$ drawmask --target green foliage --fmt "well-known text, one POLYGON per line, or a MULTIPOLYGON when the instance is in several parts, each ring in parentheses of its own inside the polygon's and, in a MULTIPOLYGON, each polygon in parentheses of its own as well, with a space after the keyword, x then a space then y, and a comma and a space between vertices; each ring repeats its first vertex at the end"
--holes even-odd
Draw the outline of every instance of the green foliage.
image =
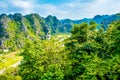
POLYGON ((10 68, 6 70, 4 74, 0 75, 0 80, 21 80, 23 79, 19 76, 18 72, 18 68, 10 68))
MULTIPOLYGON (((27 39, 24 32, 20 32, 20 35, 18 35, 14 36, 16 41, 18 37, 19 38, 17 42, 21 41, 25 43, 24 50, 22 54, 24 58, 19 67, 19 74, 22 78, 24 80, 119 80, 120 78, 120 51, 120 21, 117 21, 112 23, 106 31, 103 30, 105 29, 96 29, 97 25, 95 22, 85 23, 80 24, 78 25, 74 25, 73 29, 71 31, 71 35, 70 37, 66 39, 67 38, 63 38, 68 36, 63 35, 59 36, 54 35, 53 39, 49 40, 39 40, 35 33, 31 33, 34 31, 29 30, 30 38, 32 40, 27 39), (23 38, 20 36, 23 35, 23 38)), ((39 29, 37 23, 39 19, 34 17, 33 15, 33 19, 37 20, 34 26, 38 27, 35 29, 39 29)), ((27 19, 25 25, 29 25, 30 29, 32 29, 31 24, 30 24, 27 19)), ((2 78, 13 78, 10 76, 2 75, 2 78)), ((53 25, 55 23, 51 21, 51 17, 50 20, 53 25)), ((29 19, 29 18, 30 17, 26 18, 29 19)))
POLYGON ((109 46, 110 44, 109 51, 111 51, 112 54, 117 53, 119 53, 120 51, 120 43, 119 45, 120 41, 120 22, 119 24, 120 21, 115 21, 117 22, 113 22, 108 29, 106 35, 108 38, 109 46))
POLYGON ((65 73, 65 79, 67 80, 72 79, 79 80, 116 80, 120 79, 119 74, 120 76, 120 64, 118 61, 120 60, 119 56, 120 50, 119 40, 120 36, 120 31, 119 27, 120 23, 119 23, 120 21, 117 21, 110 25, 107 31, 102 30, 104 29, 96 30, 96 27, 95 29, 96 24, 94 23, 86 24, 88 23, 83 23, 79 25, 75 25, 73 29, 72 30, 72 34, 70 38, 65 41, 67 41, 65 45, 66 45, 66 50, 68 54, 68 58, 71 62, 72 63, 68 65, 69 67, 69 71, 66 75, 65 73))
POLYGON ((61 53, 62 47, 58 47, 60 46, 56 44, 52 41, 44 41, 40 42, 36 41, 33 43, 28 43, 25 47, 25 49, 23 53, 22 54, 24 57, 23 61, 21 63, 20 70, 19 70, 21 77, 22 75, 23 80, 50 80, 54 79, 58 80, 62 80, 64 75, 64 64, 65 66, 64 59, 64 54, 61 53))

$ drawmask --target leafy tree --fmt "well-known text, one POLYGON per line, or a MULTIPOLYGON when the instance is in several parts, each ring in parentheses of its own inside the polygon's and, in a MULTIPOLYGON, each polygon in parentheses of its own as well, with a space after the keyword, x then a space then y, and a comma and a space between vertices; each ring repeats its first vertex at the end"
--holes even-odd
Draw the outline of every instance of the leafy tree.
POLYGON ((119 75, 120 74, 119 69, 119 51, 120 53, 119 44, 119 31, 120 33, 119 26, 119 21, 111 24, 111 25, 107 31, 104 31, 102 28, 98 30, 95 29, 96 24, 92 22, 93 23, 87 24, 88 23, 83 23, 79 25, 75 25, 71 32, 72 34, 70 38, 66 40, 66 51, 68 54, 68 59, 70 60, 70 64, 68 66, 69 72, 65 74, 65 79, 69 80, 70 79, 74 80, 73 79, 77 80, 81 79, 82 80, 110 80, 112 79, 117 80, 120 78, 119 75))
POLYGON ((24 58, 21 64, 20 69, 19 71, 21 76, 22 76, 23 80, 50 80, 56 79, 57 80, 62 80, 64 75, 64 66, 63 68, 64 64, 65 66, 64 57, 65 59, 64 54, 61 53, 61 51, 62 47, 58 47, 60 46, 50 41, 44 41, 40 42, 36 41, 33 43, 28 43, 25 47, 25 49, 22 54, 24 57, 24 58))

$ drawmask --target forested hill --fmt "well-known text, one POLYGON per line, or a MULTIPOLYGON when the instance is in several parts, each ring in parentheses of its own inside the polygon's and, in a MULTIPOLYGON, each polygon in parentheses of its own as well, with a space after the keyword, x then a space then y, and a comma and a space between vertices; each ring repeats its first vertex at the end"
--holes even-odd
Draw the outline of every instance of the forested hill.
POLYGON ((69 33, 70 32, 73 25, 76 24, 82 24, 80 23, 85 22, 90 23, 90 21, 94 21, 98 24, 101 24, 97 27, 99 28, 102 27, 105 29, 107 29, 108 24, 109 24, 114 21, 120 19, 120 14, 108 15, 102 15, 104 16, 97 15, 93 18, 90 19, 86 18, 79 20, 64 19, 62 20, 57 19, 56 16, 52 16, 50 15, 45 18, 44 18, 37 14, 30 14, 23 16, 22 14, 18 13, 17 13, 13 15, 9 14, 10 15, 2 14, 0 16, 0 47, 3 48, 11 48, 12 50, 13 46, 15 48, 21 48, 24 44, 25 42, 30 40, 32 41, 38 39, 43 39, 50 38, 51 33, 52 34, 67 33, 69 33))

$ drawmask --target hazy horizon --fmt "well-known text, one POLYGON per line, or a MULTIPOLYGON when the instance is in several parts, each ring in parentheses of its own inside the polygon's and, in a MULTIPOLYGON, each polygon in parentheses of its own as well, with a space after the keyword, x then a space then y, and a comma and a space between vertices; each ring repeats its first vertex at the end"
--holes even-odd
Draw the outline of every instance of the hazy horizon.
POLYGON ((94 17, 96 15, 107 15, 107 14, 109 15, 117 13, 119 13, 120 7, 120 1, 116 0, 11 0, 7 1, 3 0, 0 0, 0 10, 1 10, 0 14, 3 13, 9 14, 20 13, 24 15, 34 13, 36 13, 43 17, 45 17, 49 15, 51 15, 55 16, 59 19, 67 19, 65 18, 71 19, 75 19, 90 18, 94 17))

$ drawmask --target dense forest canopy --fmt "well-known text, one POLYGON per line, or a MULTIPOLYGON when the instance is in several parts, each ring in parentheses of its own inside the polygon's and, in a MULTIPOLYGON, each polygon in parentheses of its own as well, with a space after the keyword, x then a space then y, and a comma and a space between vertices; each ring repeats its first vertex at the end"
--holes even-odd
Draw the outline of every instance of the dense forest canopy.
POLYGON ((71 31, 71 36, 63 35, 64 36, 57 35, 51 36, 53 37, 49 40, 41 40, 37 39, 32 41, 31 40, 27 40, 25 45, 23 48, 23 50, 20 55, 24 57, 20 65, 12 71, 8 70, 4 74, 0 75, 0 79, 5 80, 119 80, 120 78, 120 51, 120 19, 116 21, 112 22, 106 30, 103 28, 97 29, 98 24, 92 21, 89 23, 87 23, 75 24, 71 31))

